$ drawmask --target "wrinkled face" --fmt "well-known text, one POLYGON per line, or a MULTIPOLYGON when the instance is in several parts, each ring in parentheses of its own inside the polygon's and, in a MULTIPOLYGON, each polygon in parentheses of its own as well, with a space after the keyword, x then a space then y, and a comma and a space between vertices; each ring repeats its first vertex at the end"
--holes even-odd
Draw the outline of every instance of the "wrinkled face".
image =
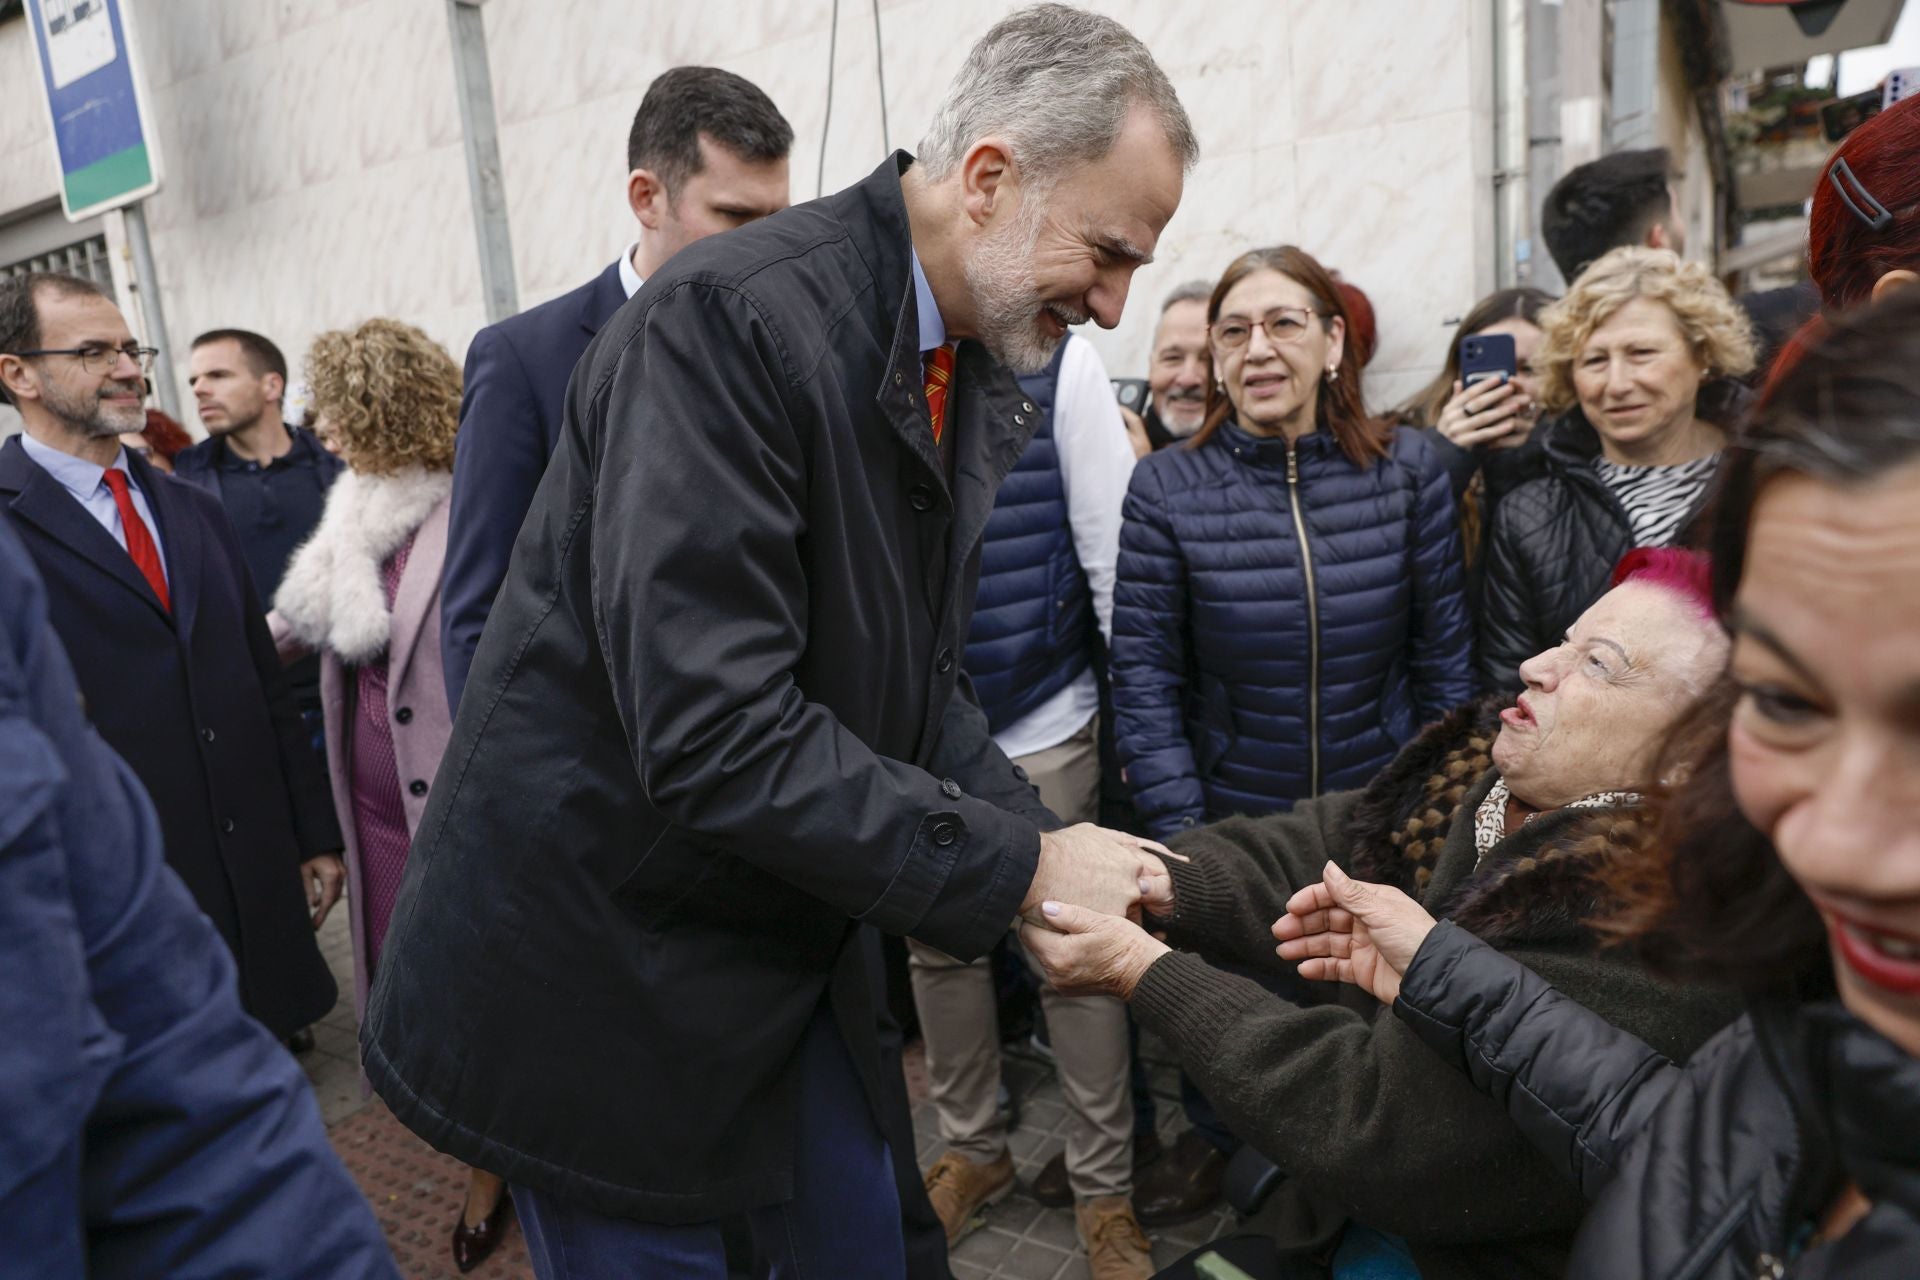
POLYGON ((220 436, 250 427, 259 421, 269 407, 276 407, 284 391, 284 381, 274 372, 257 370, 236 340, 223 339, 195 346, 190 357, 189 386, 194 393, 200 418, 210 435, 220 436))
POLYGON ((1516 360, 1516 372, 1512 380, 1534 405, 1539 403, 1539 380, 1532 364, 1541 344, 1541 331, 1533 322, 1517 317, 1508 317, 1477 332, 1484 334, 1511 336, 1514 340, 1516 360))
POLYGON ((1514 797, 1532 808, 1555 808, 1602 791, 1643 790, 1652 780, 1653 763, 1675 719, 1724 666, 1727 643, 1721 628, 1678 592, 1632 580, 1608 592, 1576 621, 1563 644, 1531 658, 1519 668, 1527 687, 1514 706, 1501 713, 1503 725, 1491 753, 1514 797))
POLYGON ((670 253, 705 237, 736 228, 786 208, 790 201, 789 166, 787 158, 763 161, 745 159, 704 135, 699 139, 702 169, 681 182, 667 200, 658 231, 670 253))
POLYGON ((1681 424, 1691 422, 1694 402, 1705 373, 1673 311, 1661 301, 1636 297, 1596 327, 1574 359, 1573 380, 1577 398, 1589 422, 1605 441, 1636 455, 1655 449, 1681 424))
POLYGON ((1176 435, 1189 436, 1201 428, 1205 415, 1207 368, 1207 340, 1206 301, 1197 299, 1174 303, 1164 312, 1155 333, 1149 368, 1150 398, 1163 424, 1176 435))
POLYGON ((1131 113, 1110 153, 1102 159, 1077 166, 1042 191, 1015 178, 1000 183, 991 219, 962 258, 978 337, 996 359, 1018 373, 1036 372, 1045 367, 1069 326, 1092 320, 1109 330, 1119 323, 1134 272, 1150 260, 1160 235, 1178 205, 1184 181, 1179 159, 1157 122, 1143 109, 1131 113))
POLYGON ((1744 572, 1735 603, 1732 675, 1742 690, 1728 734, 1732 783, 1742 811, 1773 843, 1785 867, 1813 900, 1827 923, 1842 999, 1858 1016, 1920 1056, 1920 759, 1920 516, 1920 465, 1907 465, 1868 485, 1840 487, 1795 474, 1767 481, 1754 507, 1744 572))
MULTIPOLYGON (((135 359, 119 353, 110 362, 98 360, 93 371, 76 355, 50 355, 20 359, 8 380, 33 389, 37 403, 71 432, 96 439, 139 431, 145 426, 144 375, 135 359)), ((123 348, 135 342, 122 314, 111 300, 91 295, 61 295, 43 287, 35 291, 34 302, 41 332, 39 349, 58 350, 97 346, 123 348)))
POLYGON ((1240 424, 1250 430, 1272 434, 1290 425, 1296 432, 1313 428, 1322 379, 1343 352, 1344 322, 1337 316, 1330 323, 1321 318, 1322 305, 1303 284, 1277 271, 1260 268, 1240 280, 1223 297, 1212 329, 1213 363, 1240 424), (1236 348, 1222 345, 1221 335, 1236 327, 1245 331, 1245 341, 1236 348), (1267 331, 1275 326, 1283 331, 1277 340, 1267 331))

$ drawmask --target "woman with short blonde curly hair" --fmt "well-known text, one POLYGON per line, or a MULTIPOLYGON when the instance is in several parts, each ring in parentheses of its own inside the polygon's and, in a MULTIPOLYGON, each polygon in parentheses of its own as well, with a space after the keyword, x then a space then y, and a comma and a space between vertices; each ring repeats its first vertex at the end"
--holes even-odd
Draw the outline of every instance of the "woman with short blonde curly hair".
POLYGON ((1756 352, 1750 323, 1708 269, 1663 250, 1628 245, 1606 253, 1581 274, 1565 297, 1541 313, 1542 340, 1534 361, 1544 408, 1558 415, 1539 431, 1534 477, 1512 489, 1496 512, 1488 535, 1478 654, 1480 681, 1486 689, 1520 689, 1520 662, 1558 643, 1566 629, 1606 588, 1610 568, 1631 547, 1683 545, 1709 490, 1730 425, 1745 399, 1734 380, 1752 369, 1756 352))
POLYGON ((314 408, 325 420, 329 441, 353 470, 363 476, 392 475, 409 468, 451 472, 462 388, 462 372, 446 349, 411 324, 376 317, 352 329, 324 332, 315 339, 307 357, 308 382, 314 408))
MULTIPOLYGON (((450 353, 418 328, 389 318, 319 335, 307 355, 308 380, 323 437, 349 468, 332 486, 321 522, 291 561, 275 600, 274 628, 285 652, 318 651, 329 769, 345 850, 355 967, 356 1009, 363 1009, 410 848, 450 734, 451 720, 439 640, 441 587, 462 376, 450 353)), ((450 1244, 460 1271, 476 1266, 499 1243, 507 1205, 499 1178, 475 1169, 450 1244)))

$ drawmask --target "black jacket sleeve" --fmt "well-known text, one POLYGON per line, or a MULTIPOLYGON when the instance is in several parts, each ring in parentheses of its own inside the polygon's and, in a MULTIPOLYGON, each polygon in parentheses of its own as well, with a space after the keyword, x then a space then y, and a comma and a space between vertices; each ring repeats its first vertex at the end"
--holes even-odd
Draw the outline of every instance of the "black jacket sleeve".
MULTIPOLYGON (((1013 919, 1032 881, 1040 847, 1036 822, 901 760, 882 757, 799 688, 793 675, 808 646, 808 581, 803 557, 809 473, 806 445, 816 411, 786 359, 789 346, 751 299, 728 287, 686 281, 650 300, 643 325, 601 376, 609 383, 572 393, 605 407, 605 421, 593 428, 598 500, 591 508, 594 615, 615 701, 651 802, 664 816, 852 916, 964 958, 985 953, 1013 919)), ((961 707, 943 749, 975 782, 1000 766, 961 707)))
POLYGON ((483 627, 505 576, 513 547, 549 459, 530 382, 508 338, 491 327, 476 334, 467 354, 459 429, 457 434, 447 550, 443 568, 440 641, 450 709, 457 710, 483 627))
POLYGON ((1442 922, 1431 932, 1404 976, 1394 1013, 1451 1066, 1467 1075, 1478 1089, 1500 1104, 1535 1147, 1591 1197, 1611 1176, 1619 1156, 1679 1080, 1682 1071, 1649 1045, 1554 989, 1542 976, 1450 923, 1442 922))
POLYGON ((1052 831, 1066 825, 1043 804, 1034 785, 1014 765, 993 740, 969 678, 962 669, 959 682, 945 710, 939 739, 928 770, 938 777, 955 781, 965 792, 1029 819, 1041 831, 1052 831))

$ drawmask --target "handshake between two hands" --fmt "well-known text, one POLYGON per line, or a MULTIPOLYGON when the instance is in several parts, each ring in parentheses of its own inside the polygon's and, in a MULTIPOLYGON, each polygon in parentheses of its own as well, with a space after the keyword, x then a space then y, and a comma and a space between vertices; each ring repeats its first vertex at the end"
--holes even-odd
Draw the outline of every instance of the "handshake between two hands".
POLYGON ((1148 966, 1169 948, 1142 927, 1148 916, 1170 916, 1173 906, 1173 883, 1165 862, 1188 860, 1158 842, 1085 823, 1042 834, 1040 855, 1033 882, 1021 907, 1020 939, 1054 988, 1068 995, 1112 995, 1128 999, 1148 966))
MULTIPOLYGON (((1164 860, 1189 861, 1159 843, 1087 824, 1043 835, 1039 865, 1021 912, 1020 940, 1056 989, 1067 995, 1110 995, 1129 1000, 1148 968, 1170 948, 1142 926, 1147 916, 1170 917, 1174 906, 1173 882, 1164 860)), ((1296 963, 1303 979, 1354 983, 1389 1005, 1398 996, 1401 978, 1436 921, 1416 902, 1396 888, 1353 880, 1329 861, 1320 882, 1298 890, 1271 929, 1281 958, 1296 963)))

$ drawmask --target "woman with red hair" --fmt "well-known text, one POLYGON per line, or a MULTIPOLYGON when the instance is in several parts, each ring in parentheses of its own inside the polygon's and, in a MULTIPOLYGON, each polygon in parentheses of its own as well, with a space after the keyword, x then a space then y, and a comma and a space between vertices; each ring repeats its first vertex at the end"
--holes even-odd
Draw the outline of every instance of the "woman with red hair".
MULTIPOLYGON (((1837 312, 1884 298, 1891 290, 1920 281, 1920 98, 1910 98, 1878 113, 1847 135, 1829 159, 1813 192, 1809 220, 1808 267, 1826 310, 1837 312)), ((1825 327, 1823 316, 1815 315, 1780 348, 1768 369, 1768 386, 1775 384, 1819 338, 1825 327)))
POLYGON ((1809 230, 1808 260, 1810 273, 1828 310, 1841 310, 1884 297, 1887 290, 1920 281, 1920 98, 1909 98, 1875 115, 1848 135, 1833 153, 1813 192, 1809 230))

